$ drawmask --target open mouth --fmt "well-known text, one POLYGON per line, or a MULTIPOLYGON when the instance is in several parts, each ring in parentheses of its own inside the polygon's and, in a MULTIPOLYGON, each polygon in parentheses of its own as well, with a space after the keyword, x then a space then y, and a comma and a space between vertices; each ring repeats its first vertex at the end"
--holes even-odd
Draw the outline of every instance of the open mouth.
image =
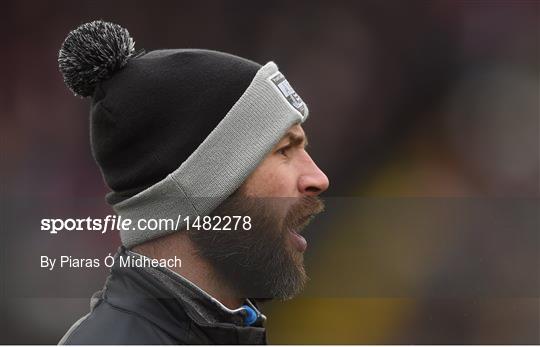
POLYGON ((304 228, 308 225, 313 218, 314 218, 315 214, 310 214, 300 219, 291 229, 290 227, 289 231, 293 244, 299 252, 304 252, 307 248, 307 242, 305 238, 300 234, 304 228))

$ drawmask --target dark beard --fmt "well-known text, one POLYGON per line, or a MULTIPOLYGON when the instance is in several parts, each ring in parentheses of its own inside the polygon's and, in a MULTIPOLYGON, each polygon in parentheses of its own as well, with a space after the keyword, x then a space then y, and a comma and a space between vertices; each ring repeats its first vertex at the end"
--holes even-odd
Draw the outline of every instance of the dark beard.
POLYGON ((308 224, 310 219, 305 217, 322 212, 324 204, 318 197, 308 196, 299 199, 287 198, 257 198, 247 197, 238 190, 213 211, 212 216, 251 216, 251 230, 243 230, 241 220, 237 230, 222 231, 214 230, 207 231, 190 228, 188 235, 196 246, 198 254, 208 261, 214 269, 219 279, 231 287, 243 298, 254 298, 261 300, 292 298, 301 292, 307 280, 303 262, 303 254, 295 249, 291 244, 289 230, 300 230, 308 224), (288 210, 284 209, 291 204, 288 210))

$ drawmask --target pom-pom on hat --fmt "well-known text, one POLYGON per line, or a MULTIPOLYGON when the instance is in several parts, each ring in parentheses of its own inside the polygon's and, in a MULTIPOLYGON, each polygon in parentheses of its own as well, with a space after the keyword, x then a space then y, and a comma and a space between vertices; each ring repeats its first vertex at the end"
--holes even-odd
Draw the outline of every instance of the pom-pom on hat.
MULTIPOLYGON (((108 201, 119 215, 132 219, 135 226, 137 219, 166 218, 177 220, 178 215, 189 216, 207 215, 239 187, 292 125, 303 122, 308 117, 308 108, 273 62, 263 65, 228 53, 199 49, 175 49, 157 50, 146 53, 135 53, 134 41, 127 30, 116 24, 100 21, 95 21, 80 26, 68 34, 59 52, 59 68, 69 89, 77 95, 91 97, 91 127, 90 131, 92 152, 111 191, 107 196, 108 201)), ((157 230, 121 230, 121 238, 124 245, 130 247, 175 231, 171 229, 157 230)))
POLYGON ((70 33, 62 45, 59 55, 59 67, 64 77, 64 82, 73 93, 84 97, 92 95, 97 83, 110 77, 116 71, 125 66, 128 60, 133 54, 135 50, 133 40, 126 29, 116 24, 102 21, 94 21, 82 25, 70 33))

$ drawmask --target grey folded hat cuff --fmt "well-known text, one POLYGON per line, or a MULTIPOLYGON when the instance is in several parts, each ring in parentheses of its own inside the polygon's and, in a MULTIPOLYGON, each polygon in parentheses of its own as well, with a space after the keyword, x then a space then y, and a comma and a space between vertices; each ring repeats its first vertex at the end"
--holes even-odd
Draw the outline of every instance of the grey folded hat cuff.
POLYGON ((295 92, 273 62, 269 62, 259 70, 247 89, 222 120, 192 154, 173 172, 160 181, 130 198, 114 205, 113 208, 120 217, 132 220, 130 228, 119 231, 123 245, 129 248, 155 238, 180 230, 184 227, 184 218, 208 215, 224 200, 238 188, 278 142, 291 126, 305 121, 309 112, 307 106, 295 92), (138 229, 139 219, 170 219, 180 223, 163 223, 158 230, 138 229))

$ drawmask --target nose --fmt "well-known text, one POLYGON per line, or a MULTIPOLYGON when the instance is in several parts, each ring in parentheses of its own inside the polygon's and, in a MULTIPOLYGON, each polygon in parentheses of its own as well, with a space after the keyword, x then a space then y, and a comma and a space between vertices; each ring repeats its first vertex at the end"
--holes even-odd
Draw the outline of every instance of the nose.
POLYGON ((316 196, 327 190, 329 186, 329 179, 324 173, 315 163, 310 156, 306 152, 306 159, 304 163, 304 167, 298 181, 298 188, 300 192, 304 195, 316 196))

